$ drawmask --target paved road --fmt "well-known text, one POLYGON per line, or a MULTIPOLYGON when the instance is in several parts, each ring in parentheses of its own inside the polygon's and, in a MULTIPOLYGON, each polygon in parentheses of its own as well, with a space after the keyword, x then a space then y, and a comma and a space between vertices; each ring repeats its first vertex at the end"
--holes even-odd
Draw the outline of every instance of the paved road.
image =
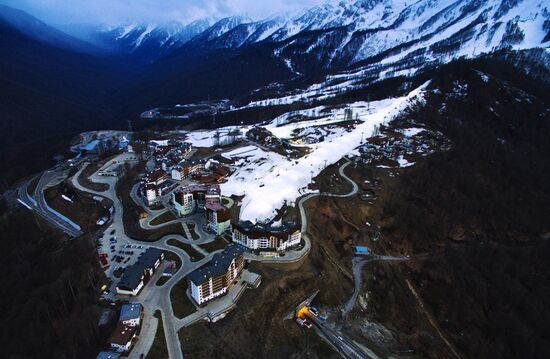
MULTIPOLYGON (((115 186, 118 179, 114 177, 103 177, 95 174, 90 177, 91 181, 108 184, 109 189, 101 192, 92 190, 81 185, 77 179, 82 169, 72 178, 73 185, 79 190, 107 197, 113 201, 114 211, 112 224, 105 230, 106 234, 114 229, 121 245, 130 244, 146 245, 175 253, 181 260, 182 266, 174 276, 161 286, 155 286, 156 282, 160 276, 160 269, 138 296, 131 300, 143 303, 145 313, 144 324, 141 335, 146 340, 140 340, 130 355, 130 358, 138 358, 141 353, 145 354, 149 351, 155 331, 154 325, 147 324, 156 310, 160 310, 162 315, 164 330, 167 342, 169 357, 173 359, 183 358, 178 331, 185 323, 194 320, 193 315, 183 319, 176 318, 172 308, 170 294, 173 287, 191 272, 210 261, 215 252, 210 253, 205 258, 193 263, 186 252, 179 248, 167 244, 168 240, 175 239, 184 243, 195 244, 207 243, 214 240, 214 236, 204 231, 204 217, 199 215, 195 217, 188 217, 184 220, 195 223, 195 228, 200 238, 196 240, 189 239, 177 234, 166 235, 156 242, 144 244, 129 237, 125 232, 123 222, 123 205, 116 195, 115 186)), ((276 262, 290 262, 302 259, 310 251, 311 243, 307 233, 308 222, 303 203, 312 198, 318 196, 347 197, 355 195, 359 187, 343 173, 344 169, 350 164, 349 160, 338 169, 342 177, 352 183, 353 189, 347 194, 340 195, 327 193, 308 195, 299 200, 299 205, 302 222, 302 228, 305 244, 300 250, 287 253, 285 257, 278 258, 276 262)), ((152 210, 143 205, 141 198, 137 194, 137 190, 135 186, 131 193, 132 199, 141 205, 154 217, 164 210, 152 210)), ((248 259, 269 262, 274 261, 269 258, 250 255, 248 259)), ((124 162, 124 153, 104 165, 104 167, 109 167, 112 161, 124 162)), ((154 229, 148 221, 143 221, 144 228, 154 229)))
MULTIPOLYGON (((367 354, 353 342, 345 338, 328 326, 325 322, 321 322, 317 317, 311 317, 312 321, 320 331, 325 338, 327 340, 338 349, 341 354, 346 358, 354 359, 361 358, 369 358, 376 359, 378 358, 372 350, 367 349, 367 354)), ((350 197, 355 195, 358 193, 359 189, 358 185, 350 178, 346 175, 344 171, 351 163, 349 159, 345 158, 346 162, 339 169, 339 175, 352 184, 352 189, 349 193, 343 194, 320 193, 316 194, 311 194, 304 197, 299 201, 299 207, 302 223, 302 235, 306 241, 307 248, 308 252, 311 245, 310 240, 307 234, 308 220, 304 207, 304 203, 310 199, 319 196, 341 198, 350 197)), ((377 260, 382 260, 387 257, 378 257, 377 260)), ((385 260, 390 260, 389 258, 385 260)))
POLYGON ((52 169, 44 172, 35 176, 21 185, 18 190, 19 199, 28 206, 31 210, 37 214, 43 219, 55 227, 60 229, 72 237, 77 237, 83 234, 79 229, 75 227, 74 222, 70 222, 56 213, 51 211, 45 200, 43 192, 45 188, 49 183, 62 174, 61 167, 57 166, 52 169), (27 192, 32 181, 39 176, 39 181, 32 196, 27 192))
MULTIPOLYGON (((214 240, 213 236, 200 231, 199 223, 194 224, 202 238, 195 241, 173 234, 165 236, 153 243, 146 243, 134 240, 125 233, 123 222, 123 206, 116 194, 115 186, 118 179, 114 177, 103 177, 95 174, 90 177, 92 181, 109 185, 109 190, 98 192, 82 186, 77 180, 80 170, 71 180, 74 186, 79 190, 107 197, 113 201, 114 211, 112 224, 105 230, 106 234, 115 229, 117 240, 121 245, 132 244, 148 246, 175 253, 181 259, 182 267, 163 286, 154 285, 163 271, 159 270, 137 297, 130 299, 134 301, 138 301, 143 304, 145 312, 144 325, 140 336, 147 338, 155 335, 152 326, 146 326, 146 322, 151 319, 154 312, 159 309, 162 314, 164 330, 167 342, 169 357, 172 359, 183 358, 178 334, 178 327, 179 318, 175 317, 171 303, 170 294, 173 287, 191 272, 210 261, 215 252, 209 254, 199 261, 193 262, 184 250, 167 244, 168 240, 175 239, 185 243, 204 243, 214 240)), ((152 344, 151 340, 138 341, 129 358, 139 358, 140 354, 146 354, 152 344)), ((122 161, 124 154, 117 156, 113 161, 122 161)), ((107 162, 104 167, 109 166, 111 162, 107 162)), ((133 200, 140 200, 138 196, 133 200)))
POLYGON ((328 325, 314 316, 308 316, 308 317, 318 329, 322 334, 328 342, 329 341, 345 358, 354 359, 363 359, 363 358, 380 359, 376 354, 369 350, 367 354, 353 342, 349 339, 344 337, 333 329, 328 325))
POLYGON ((354 280, 354 291, 352 295, 341 310, 342 317, 345 318, 354 307, 358 297, 361 288, 363 267, 368 263, 379 261, 402 261, 409 260, 409 257, 404 257, 382 256, 374 255, 370 257, 354 257, 352 260, 354 280))
POLYGON ((339 171, 340 176, 351 183, 352 189, 349 193, 345 194, 319 193, 314 193, 306 195, 298 200, 298 207, 300 212, 301 222, 301 231, 304 242, 304 247, 288 252, 282 257, 264 257, 250 253, 245 253, 245 259, 252 261, 258 261, 258 262, 282 264, 296 262, 301 260, 308 254, 311 249, 311 241, 309 237, 307 229, 308 227, 308 220, 304 206, 305 202, 315 197, 333 197, 340 198, 351 197, 358 193, 359 186, 344 173, 345 168, 352 163, 345 157, 346 162, 340 166, 339 171))

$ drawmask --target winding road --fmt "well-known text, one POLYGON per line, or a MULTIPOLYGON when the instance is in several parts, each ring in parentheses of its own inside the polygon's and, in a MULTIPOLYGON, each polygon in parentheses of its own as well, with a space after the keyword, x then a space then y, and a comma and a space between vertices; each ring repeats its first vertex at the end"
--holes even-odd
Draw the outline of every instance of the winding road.
MULTIPOLYGON (((206 242, 213 239, 204 237, 197 241, 190 240, 180 235, 172 234, 164 236, 158 241, 150 243, 134 240, 126 234, 123 223, 123 205, 116 194, 115 186, 118 179, 114 177, 102 177, 95 174, 90 177, 93 182, 104 183, 108 185, 109 189, 105 191, 95 191, 81 185, 77 179, 83 169, 82 167, 71 180, 73 185, 79 190, 107 197, 113 201, 114 211, 112 224, 104 232, 115 230, 119 242, 140 245, 145 245, 174 253, 180 258, 182 266, 173 277, 161 286, 154 285, 161 274, 159 270, 137 297, 131 298, 132 301, 139 301, 144 307, 144 323, 140 336, 143 340, 139 340, 128 358, 139 358, 141 354, 147 354, 153 342, 150 338, 154 338, 157 326, 145 324, 154 319, 153 314, 160 309, 170 358, 183 358, 176 324, 179 319, 175 316, 172 308, 170 295, 173 287, 190 273, 210 261, 215 252, 210 253, 204 258, 196 262, 192 262, 188 254, 182 249, 167 244, 168 240, 175 239, 185 243, 193 243, 206 242)), ((104 167, 110 165, 109 161, 104 167)), ((114 160, 121 161, 118 157, 114 160)))
MULTIPOLYGON (((200 239, 195 240, 176 234, 169 234, 164 236, 156 242, 146 243, 131 238, 125 231, 123 223, 123 206, 114 189, 119 178, 113 177, 105 177, 97 175, 98 171, 89 178, 94 182, 108 184, 108 189, 101 191, 92 190, 80 184, 78 179, 86 165, 85 163, 71 179, 72 184, 79 190, 112 199, 114 210, 112 223, 105 229, 104 233, 115 231, 120 244, 144 245, 175 253, 180 258, 182 265, 175 275, 160 287, 155 285, 162 272, 159 270, 137 297, 131 298, 131 301, 138 301, 144 305, 144 318, 139 340, 128 358, 139 358, 141 354, 146 354, 153 343, 158 324, 158 320, 154 316, 155 311, 160 310, 166 338, 168 352, 170 359, 178 359, 183 358, 178 332, 182 327, 195 321, 200 314, 197 312, 185 318, 178 318, 174 315, 170 295, 173 287, 190 273, 210 261, 215 252, 210 253, 204 258, 196 262, 192 262, 188 254, 182 249, 166 244, 171 238, 187 244, 203 244, 215 240, 214 236, 204 231, 204 219, 200 216, 177 219, 169 222, 154 226, 150 224, 153 219, 164 213, 167 209, 153 210, 145 206, 137 192, 137 186, 132 187, 131 197, 139 205, 146 209, 150 218, 140 221, 142 228, 152 230, 175 223, 193 222, 200 239)), ((320 196, 336 197, 340 198, 354 196, 358 191, 358 185, 344 174, 344 170, 351 162, 345 157, 346 162, 339 169, 340 176, 352 184, 352 190, 346 194, 316 193, 307 195, 299 200, 298 204, 301 218, 304 246, 298 250, 289 252, 283 257, 276 258, 260 257, 250 253, 246 253, 246 259, 265 262, 287 263, 301 260, 308 254, 311 248, 311 241, 307 233, 308 221, 304 205, 309 199, 320 196)), ((104 165, 103 168, 110 166, 113 161, 124 162, 127 154, 121 154, 104 165)), ((19 189, 27 191, 30 181, 19 189)))
POLYGON ((46 202, 43 191, 48 184, 54 179, 62 174, 62 170, 57 166, 41 173, 24 182, 18 189, 18 196, 20 201, 28 208, 52 225, 60 229, 71 237, 77 237, 83 234, 78 225, 72 221, 56 212, 51 209, 46 202), (29 194, 28 190, 31 182, 37 178, 40 178, 32 196, 29 194))
POLYGON ((346 163, 340 166, 339 171, 339 175, 346 180, 352 184, 352 189, 349 193, 345 194, 319 193, 314 193, 307 195, 299 200, 298 205, 300 213, 301 221, 301 229, 302 237, 305 242, 304 248, 302 250, 304 255, 310 252, 311 245, 311 241, 309 237, 308 230, 308 220, 304 206, 305 202, 306 202, 312 198, 321 196, 323 197, 327 197, 344 198, 353 196, 357 194, 359 189, 358 185, 350 178, 346 175, 344 171, 352 162, 345 156, 346 163))

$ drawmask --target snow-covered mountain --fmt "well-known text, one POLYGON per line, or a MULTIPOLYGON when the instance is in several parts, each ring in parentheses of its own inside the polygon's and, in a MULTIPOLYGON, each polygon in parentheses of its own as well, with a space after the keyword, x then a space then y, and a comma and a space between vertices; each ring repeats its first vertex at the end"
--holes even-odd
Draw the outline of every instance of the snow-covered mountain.
MULTIPOLYGON (((83 53, 93 53, 91 54, 101 53, 100 49, 65 33, 20 10, 6 6, 0 4, 0 26, 4 25, 15 29, 30 38, 57 48, 67 49, 83 53)), ((4 35, 2 30, 2 37, 4 35)))
POLYGON ((133 24, 121 26, 95 26, 64 28, 64 30, 100 47, 116 52, 127 53, 147 60, 154 61, 167 55, 174 50, 180 47, 196 36, 209 29, 214 22, 212 18, 205 18, 186 24, 175 21, 170 22, 159 25, 147 24, 133 24))
POLYGON ((107 28, 95 33, 95 43, 121 48, 127 52, 144 55, 153 53, 152 59, 156 59, 184 46, 188 49, 205 48, 217 49, 246 47, 258 44, 270 44, 274 55, 293 72, 302 73, 312 69, 323 69, 344 68, 367 61, 384 63, 400 61, 402 66, 416 62, 444 61, 461 56, 471 56, 509 46, 520 48, 547 47, 550 39, 550 6, 543 0, 371 0, 343 1, 337 3, 331 2, 307 10, 291 18, 273 17, 260 21, 252 21, 244 17, 236 16, 222 19, 214 23, 210 20, 200 20, 187 25, 172 23, 157 26, 147 25, 107 28))
POLYGON ((311 83, 300 89, 289 86, 286 91, 279 90, 277 96, 273 97, 272 85, 255 91, 255 100, 248 106, 262 106, 291 103, 295 101, 310 102, 336 96, 346 91, 363 88, 374 81, 402 75, 411 75, 423 68, 449 62, 460 57, 474 57, 506 48, 519 50, 541 48, 548 50, 550 43, 550 5, 541 0, 420 0, 412 2, 405 0, 362 0, 357 2, 342 1, 337 4, 327 4, 313 8, 283 24, 261 43, 269 43, 273 56, 295 74, 328 73, 321 81, 311 83))
POLYGON ((470 56, 508 46, 519 48, 548 47, 550 24, 550 6, 542 0, 421 0, 413 2, 405 0, 361 0, 353 3, 343 1, 335 5, 329 4, 314 8, 285 24, 266 40, 279 43, 273 53, 282 59, 293 71, 304 71, 312 64, 327 68, 341 68, 366 61, 386 63, 401 60, 402 66, 406 63, 439 61, 462 56, 470 56))
MULTIPOLYGON (((234 26, 227 26, 220 30, 214 26, 203 34, 198 36, 190 42, 194 45, 205 48, 237 48, 251 45, 255 43, 263 41, 269 37, 282 26, 286 23, 286 19, 282 17, 277 17, 255 22, 241 22, 234 26), (217 36, 212 36, 214 32, 217 36)), ((219 22, 225 22, 224 19, 219 22)))

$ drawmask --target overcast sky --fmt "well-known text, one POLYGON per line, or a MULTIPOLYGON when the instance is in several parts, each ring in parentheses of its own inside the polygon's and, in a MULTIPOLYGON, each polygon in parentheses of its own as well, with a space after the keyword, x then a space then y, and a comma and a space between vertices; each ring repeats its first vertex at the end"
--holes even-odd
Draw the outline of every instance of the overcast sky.
POLYGON ((149 22, 160 23, 171 20, 179 20, 183 22, 189 22, 196 19, 210 16, 218 18, 230 15, 247 15, 253 19, 259 19, 276 14, 288 12, 292 13, 311 6, 326 2, 326 0, 0 0, 0 4, 11 6, 26 11, 48 23, 55 24, 88 23, 106 23, 111 24, 149 22))

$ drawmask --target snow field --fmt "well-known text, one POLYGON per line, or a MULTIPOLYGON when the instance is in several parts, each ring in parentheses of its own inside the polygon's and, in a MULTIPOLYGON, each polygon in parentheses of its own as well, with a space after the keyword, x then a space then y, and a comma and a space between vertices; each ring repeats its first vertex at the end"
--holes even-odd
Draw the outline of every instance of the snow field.
MULTIPOLYGON (((286 202, 291 203, 304 194, 313 192, 307 188, 312 178, 319 174, 326 165, 334 164, 361 144, 361 140, 371 136, 376 126, 391 120, 407 105, 409 100, 422 95, 422 91, 429 83, 425 84, 403 97, 371 102, 369 111, 362 112, 358 117, 362 122, 349 132, 344 132, 326 139, 312 147, 310 153, 298 159, 290 159, 273 152, 267 152, 259 148, 254 150, 251 146, 224 153, 228 158, 240 158, 235 165, 239 167, 228 179, 226 183, 221 184, 222 193, 227 196, 234 195, 243 196, 240 218, 243 220, 264 221, 272 219, 280 207, 286 202)), ((292 133, 294 124, 282 126, 281 133, 292 133)), ((273 122, 265 127, 274 128, 273 122)))

